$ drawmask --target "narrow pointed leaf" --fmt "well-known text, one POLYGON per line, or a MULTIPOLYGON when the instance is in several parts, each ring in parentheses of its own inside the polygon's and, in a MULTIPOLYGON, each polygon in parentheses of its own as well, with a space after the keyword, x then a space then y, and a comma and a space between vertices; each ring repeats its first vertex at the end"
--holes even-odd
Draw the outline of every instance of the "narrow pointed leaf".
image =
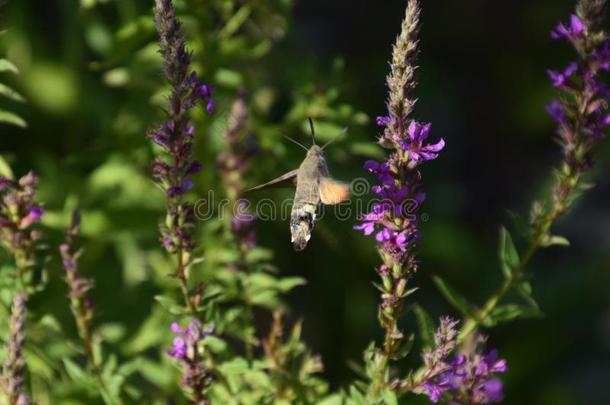
POLYGON ((570 244, 569 240, 564 237, 557 235, 549 235, 543 240, 542 245, 543 247, 547 247, 555 245, 568 247, 571 245, 570 244))
POLYGON ((19 102, 24 102, 26 101, 24 97, 16 91, 10 87, 4 84, 0 83, 0 95, 1 95, 12 100, 19 102))
POLYGON ((8 111, 0 110, 0 122, 15 125, 23 128, 27 127, 27 125, 26 121, 17 115, 13 113, 8 111))
POLYGON ((20 73, 17 67, 11 62, 5 59, 0 59, 0 72, 11 72, 16 74, 20 73))
POLYGON ((507 278, 511 277, 513 272, 519 265, 519 257, 516 249, 511 238, 510 234, 505 227, 500 227, 499 248, 499 257, 502 271, 507 278))

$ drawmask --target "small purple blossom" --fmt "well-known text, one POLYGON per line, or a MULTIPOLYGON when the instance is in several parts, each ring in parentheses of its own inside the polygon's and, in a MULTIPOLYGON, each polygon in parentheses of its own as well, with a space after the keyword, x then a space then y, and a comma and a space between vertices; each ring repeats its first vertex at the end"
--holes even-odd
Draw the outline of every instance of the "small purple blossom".
POLYGON ((27 215, 21 219, 19 226, 20 229, 24 229, 30 227, 34 223, 40 221, 44 213, 44 209, 40 206, 35 204, 31 204, 27 210, 27 215))
POLYGON ((383 185, 393 186, 394 182, 394 177, 391 172, 388 162, 378 162, 373 160, 369 160, 365 162, 364 167, 366 170, 377 176, 383 185))
POLYGON ((441 138, 437 143, 424 145, 424 141, 426 141, 429 135, 431 125, 430 123, 422 124, 412 119, 407 131, 407 139, 397 139, 397 141, 403 150, 410 153, 410 158, 417 162, 423 160, 432 160, 438 158, 438 153, 444 148, 445 144, 444 140, 441 138))
POLYGON ((569 25, 567 26, 562 23, 559 23, 556 28, 551 34, 551 38, 555 40, 564 39, 572 40, 581 36, 584 32, 584 24, 582 20, 576 15, 571 15, 570 18, 569 25))
POLYGON ((552 70, 547 70, 547 75, 551 78, 554 87, 561 88, 566 87, 566 85, 569 81, 570 77, 575 74, 578 70, 578 64, 575 62, 569 64, 563 72, 559 72, 552 70))
POLYGON ((546 112, 560 125, 565 125, 567 122, 567 118, 560 102, 554 99, 546 108, 546 112))

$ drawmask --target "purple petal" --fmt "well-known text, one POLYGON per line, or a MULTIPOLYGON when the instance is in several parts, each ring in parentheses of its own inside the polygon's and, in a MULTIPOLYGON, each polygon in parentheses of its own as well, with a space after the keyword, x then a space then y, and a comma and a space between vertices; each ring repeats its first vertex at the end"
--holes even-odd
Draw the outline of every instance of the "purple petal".
POLYGON ((445 145, 445 141, 441 138, 437 143, 433 144, 426 145, 423 149, 424 151, 431 152, 437 152, 441 151, 444 147, 445 145))
POLYGON ((584 30, 584 25, 581 19, 576 15, 571 15, 570 19, 571 31, 572 35, 577 36, 575 35, 580 35, 584 30))
POLYGON ((493 379, 484 383, 483 389, 487 396, 489 402, 500 402, 504 399, 503 392, 503 382, 499 379, 493 379))

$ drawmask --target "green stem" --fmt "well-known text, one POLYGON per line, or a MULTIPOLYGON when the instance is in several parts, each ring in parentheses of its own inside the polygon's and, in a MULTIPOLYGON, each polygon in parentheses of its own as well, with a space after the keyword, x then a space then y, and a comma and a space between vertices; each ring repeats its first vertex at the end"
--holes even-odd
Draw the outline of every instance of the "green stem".
POLYGON ((521 258, 517 266, 504 281, 496 293, 493 294, 481 308, 477 311, 476 316, 467 320, 461 330, 458 337, 458 344, 463 342, 469 335, 475 331, 478 326, 482 324, 485 320, 507 293, 511 291, 516 284, 521 281, 522 277, 526 270, 528 264, 536 252, 540 249, 543 239, 547 234, 555 219, 565 210, 564 200, 554 202, 555 206, 547 215, 538 228, 533 237, 526 252, 521 258))
POLYGON ((192 315, 196 314, 197 310, 189 294, 183 258, 183 252, 182 248, 179 248, 176 253, 177 257, 177 276, 180 284, 180 288, 187 307, 189 311, 192 315))

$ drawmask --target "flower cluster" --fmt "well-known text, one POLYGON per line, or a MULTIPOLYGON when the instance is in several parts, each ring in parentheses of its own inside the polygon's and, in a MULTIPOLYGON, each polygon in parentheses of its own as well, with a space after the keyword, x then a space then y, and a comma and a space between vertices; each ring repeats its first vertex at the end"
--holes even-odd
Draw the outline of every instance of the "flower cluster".
POLYGON ((563 155, 563 163, 553 193, 553 217, 562 212, 570 205, 569 196, 577 187, 580 174, 592 165, 591 150, 605 135, 605 129, 610 123, 610 116, 607 112, 610 90, 601 80, 601 73, 610 71, 610 38, 599 26, 603 3, 596 0, 584 0, 579 2, 576 14, 571 16, 568 24, 560 23, 550 36, 556 40, 565 40, 573 46, 579 56, 579 60, 571 63, 562 71, 548 70, 553 86, 562 91, 564 97, 550 103, 547 107, 547 111, 557 123, 563 155))
POLYGON ((36 244, 42 237, 41 232, 32 226, 40 221, 44 212, 43 208, 34 202, 37 189, 38 178, 32 171, 17 180, 0 176, 0 240, 3 246, 14 256, 20 281, 26 271, 34 266, 36 261, 35 254, 36 244))
POLYGON ((402 301, 409 292, 406 288, 408 280, 417 269, 417 264, 413 249, 419 237, 419 233, 416 213, 418 207, 424 200, 425 194, 419 191, 421 176, 417 166, 428 160, 435 159, 444 146, 443 139, 431 144, 426 143, 430 130, 430 124, 418 122, 410 117, 415 101, 411 94, 416 85, 414 74, 416 69, 415 62, 417 51, 420 7, 417 0, 411 0, 408 5, 400 33, 393 48, 391 71, 387 78, 389 93, 387 104, 388 115, 376 118, 378 125, 383 126, 384 130, 377 143, 393 152, 383 162, 367 161, 363 167, 378 178, 380 184, 371 188, 380 200, 374 203, 371 211, 363 215, 360 223, 354 228, 363 231, 365 235, 375 234, 379 251, 383 259, 383 264, 377 269, 383 281, 382 300, 379 319, 386 332, 386 338, 384 344, 384 352, 391 357, 397 352, 403 336, 397 326, 397 321, 402 311, 402 301))
POLYGON ((78 261, 81 251, 77 245, 77 240, 79 233, 81 217, 79 211, 73 211, 71 224, 66 233, 66 241, 60 245, 59 249, 62 259, 63 266, 66 272, 66 279, 69 289, 68 296, 70 300, 70 305, 74 316, 76 320, 79 334, 84 341, 88 356, 93 362, 93 352, 90 331, 90 324, 93 318, 94 301, 89 295, 90 290, 94 289, 94 282, 92 279, 83 277, 78 273, 78 261))
POLYGON ((183 366, 182 373, 182 382, 184 386, 190 390, 195 404, 199 405, 207 403, 204 397, 204 389, 211 383, 213 376, 202 362, 202 358, 199 351, 199 346, 202 340, 207 336, 211 335, 214 331, 213 326, 204 330, 200 321, 195 319, 185 328, 180 327, 177 323, 172 323, 171 328, 172 332, 177 335, 174 339, 172 348, 166 352, 168 355, 176 359, 180 360, 183 366))
POLYGON ((9 328, 9 335, 5 350, 5 357, 2 374, 2 385, 6 398, 6 404, 25 405, 31 403, 24 389, 24 377, 26 365, 22 352, 25 342, 26 296, 22 293, 17 293, 14 297, 12 307, 9 328))
POLYGON ((214 108, 214 103, 211 97, 211 87, 200 80, 195 72, 188 72, 192 56, 186 49, 184 36, 179 22, 176 17, 175 10, 171 0, 157 0, 155 4, 155 20, 160 39, 160 52, 163 56, 165 76, 171 87, 171 92, 168 98, 167 121, 148 133, 148 137, 164 150, 164 156, 156 158, 152 165, 153 178, 166 194, 167 212, 165 224, 161 228, 161 240, 164 247, 171 253, 178 253, 187 257, 179 259, 188 262, 190 254, 194 248, 191 229, 194 221, 191 205, 183 200, 184 195, 193 187, 192 175, 200 171, 203 165, 193 159, 192 154, 195 128, 190 122, 189 112, 200 100, 206 104, 206 111, 211 112, 214 108))
MULTIPOLYGON (((435 347, 433 351, 424 353, 423 357, 425 368, 421 383, 413 389, 414 392, 426 394, 433 403, 437 402, 444 396, 451 399, 451 403, 476 405, 493 403, 503 401, 503 385, 501 380, 494 375, 508 371, 505 359, 499 359, 496 349, 483 354, 476 351, 471 354, 460 353, 452 355, 455 349, 457 337, 456 322, 448 318, 441 318, 440 326, 435 335, 435 347)), ((482 347, 485 340, 481 339, 477 342, 476 348, 482 347)))

